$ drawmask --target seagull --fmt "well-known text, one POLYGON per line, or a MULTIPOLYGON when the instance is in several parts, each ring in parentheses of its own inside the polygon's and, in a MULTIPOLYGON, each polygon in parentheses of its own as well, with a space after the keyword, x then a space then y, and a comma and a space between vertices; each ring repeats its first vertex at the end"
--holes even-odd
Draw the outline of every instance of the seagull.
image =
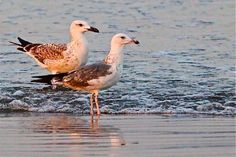
POLYGON ((86 37, 85 39, 84 33, 89 31, 96 32, 98 33, 99 31, 97 28, 89 26, 87 22, 79 20, 76 20, 71 23, 70 27, 71 41, 68 43, 61 44, 51 43, 44 44, 36 43, 32 43, 23 39, 19 37, 18 38, 18 39, 20 43, 10 42, 11 43, 18 46, 17 49, 18 50, 25 52, 30 56, 42 67, 46 69, 52 73, 52 74, 65 73, 72 71, 83 65, 85 65, 88 59, 88 51, 86 37))
POLYGON ((32 82, 50 83, 54 85, 61 85, 68 88, 79 91, 86 91, 91 93, 90 100, 90 114, 93 115, 94 113, 94 101, 96 105, 97 115, 101 115, 98 99, 98 95, 100 90, 106 89, 114 85, 119 81, 123 67, 123 55, 122 50, 125 45, 132 44, 138 44, 140 42, 122 33, 120 33, 113 36, 111 42, 111 47, 110 51, 103 61, 101 62, 83 66, 80 67, 76 70, 67 74, 51 75, 41 76, 37 76, 34 78, 41 78, 32 82))

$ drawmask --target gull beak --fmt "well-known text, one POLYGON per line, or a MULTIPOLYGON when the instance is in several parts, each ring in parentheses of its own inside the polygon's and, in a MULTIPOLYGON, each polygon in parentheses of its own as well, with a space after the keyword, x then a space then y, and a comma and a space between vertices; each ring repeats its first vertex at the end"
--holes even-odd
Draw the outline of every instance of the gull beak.
POLYGON ((98 29, 94 27, 91 27, 86 30, 94 32, 99 33, 99 30, 98 29))
POLYGON ((131 43, 137 44, 141 43, 137 40, 133 39, 132 38, 131 43))

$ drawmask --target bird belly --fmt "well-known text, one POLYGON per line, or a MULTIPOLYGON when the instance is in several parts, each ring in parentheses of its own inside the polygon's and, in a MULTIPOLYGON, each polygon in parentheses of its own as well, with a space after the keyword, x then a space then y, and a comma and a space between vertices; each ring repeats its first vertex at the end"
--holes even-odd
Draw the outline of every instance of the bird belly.
POLYGON ((112 73, 112 74, 104 76, 99 77, 99 78, 88 81, 89 85, 87 88, 87 90, 101 90, 109 88, 114 85, 118 82, 120 77, 118 73, 112 73))
POLYGON ((59 60, 45 60, 46 69, 51 72, 58 73, 62 73, 69 72, 74 70, 81 65, 80 64, 80 63, 78 59, 76 58, 74 58, 70 57, 72 58, 67 58, 59 60))

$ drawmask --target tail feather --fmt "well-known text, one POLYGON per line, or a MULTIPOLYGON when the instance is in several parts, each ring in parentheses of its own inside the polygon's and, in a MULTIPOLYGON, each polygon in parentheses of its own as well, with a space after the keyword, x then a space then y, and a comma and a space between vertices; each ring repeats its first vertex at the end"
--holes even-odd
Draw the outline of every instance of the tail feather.
POLYGON ((27 52, 23 49, 25 48, 19 47, 16 49, 23 52, 27 52))
POLYGON ((8 42, 14 45, 16 45, 22 47, 22 45, 11 41, 8 42))
POLYGON ((67 75, 67 73, 60 73, 62 74, 47 75, 35 76, 33 76, 31 77, 36 79, 30 81, 33 82, 48 84, 50 85, 55 84, 60 84, 61 81, 62 83, 63 77, 67 75))
POLYGON ((57 74, 54 74, 44 75, 32 76, 32 78, 48 78, 59 77, 63 77, 67 75, 69 73, 61 73, 57 74))
POLYGON ((20 43, 18 43, 10 41, 8 42, 14 45, 20 46, 16 48, 18 49, 16 50, 19 50, 25 52, 26 52, 24 49, 24 47, 30 44, 32 44, 32 43, 25 40, 19 37, 16 39, 18 39, 20 43))
POLYGON ((8 42, 14 45, 15 45, 19 46, 17 48, 17 50, 24 52, 27 52, 23 49, 25 48, 20 44, 10 41, 8 42))

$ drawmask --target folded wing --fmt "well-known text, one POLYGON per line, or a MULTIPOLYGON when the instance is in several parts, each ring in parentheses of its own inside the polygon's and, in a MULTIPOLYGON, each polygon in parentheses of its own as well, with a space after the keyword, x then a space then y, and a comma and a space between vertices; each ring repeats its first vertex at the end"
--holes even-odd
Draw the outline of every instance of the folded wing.
POLYGON ((89 86, 89 81, 94 79, 98 79, 100 77, 108 75, 112 73, 110 70, 111 66, 112 65, 109 65, 101 63, 96 63, 98 64, 93 64, 85 66, 84 66, 80 68, 74 72, 68 75, 63 78, 63 82, 68 85, 76 87, 84 87, 89 86))
POLYGON ((40 62, 43 63, 46 59, 53 60, 63 59, 64 57, 62 53, 63 52, 67 49, 67 45, 65 44, 30 44, 25 47, 24 48, 25 52, 26 51, 40 62))
POLYGON ((62 53, 63 52, 67 50, 67 44, 48 44, 32 43, 23 39, 19 37, 18 36, 19 43, 11 42, 10 40, 10 43, 18 46, 17 49, 19 50, 27 53, 39 61, 39 62, 44 63, 44 62, 46 59, 53 60, 63 59, 64 57, 62 53))

